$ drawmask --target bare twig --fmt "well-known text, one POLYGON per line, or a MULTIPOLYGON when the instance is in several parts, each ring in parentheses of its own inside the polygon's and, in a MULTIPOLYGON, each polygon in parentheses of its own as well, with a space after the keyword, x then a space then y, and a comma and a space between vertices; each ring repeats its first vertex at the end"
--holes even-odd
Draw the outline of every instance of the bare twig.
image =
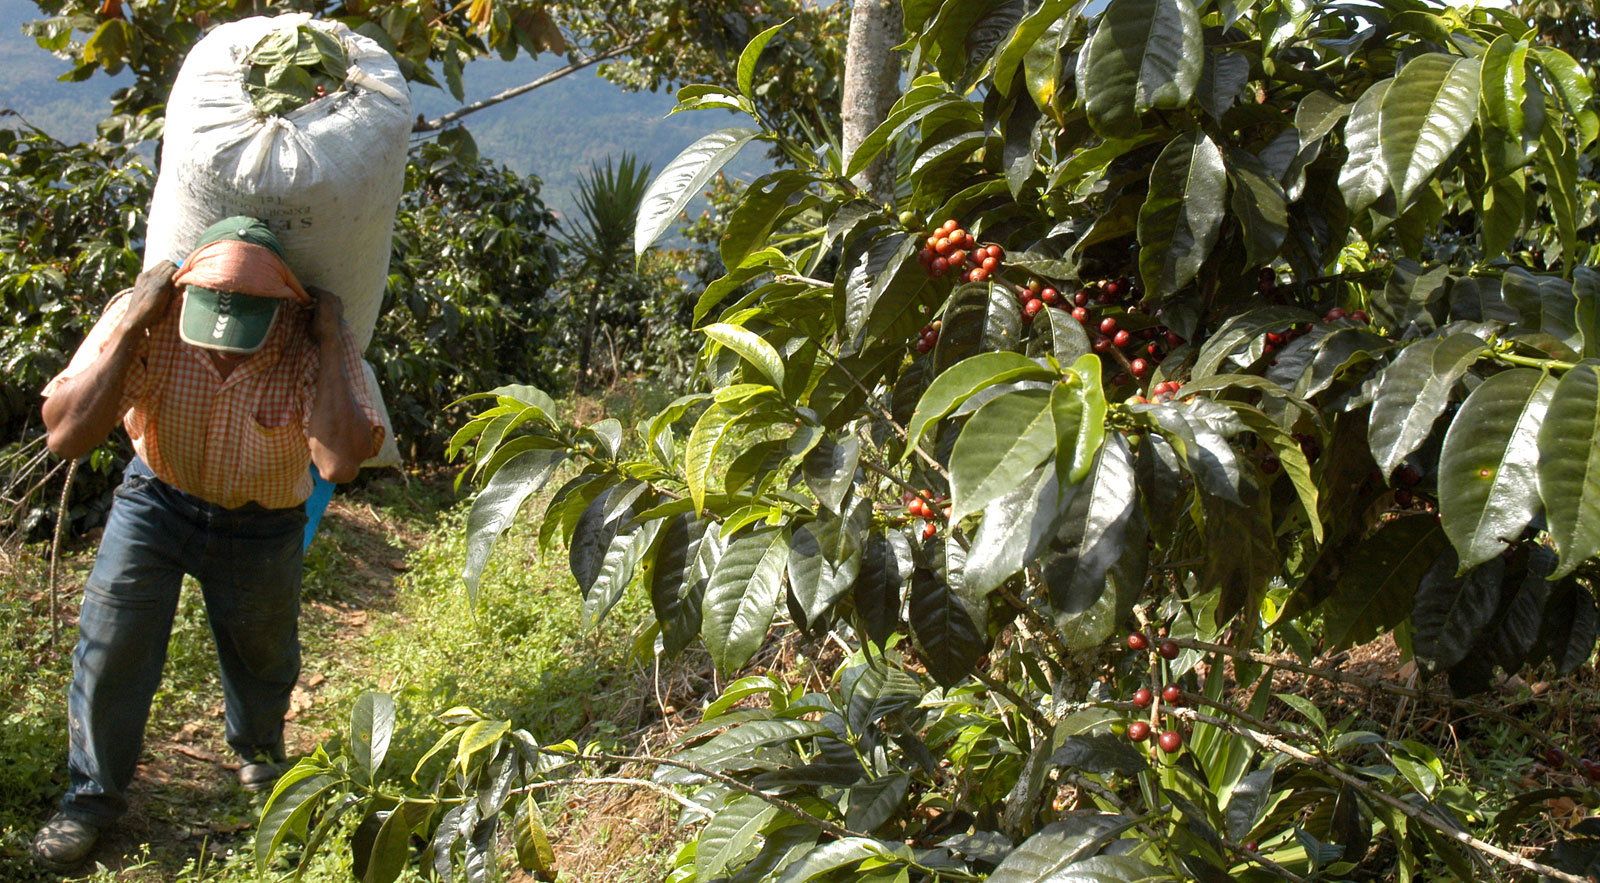
POLYGON ((1548 735, 1511 715, 1475 702, 1419 690, 1384 680, 1306 665, 1224 645, 1184 638, 1169 638, 1181 647, 1216 653, 1243 661, 1293 672, 1341 684, 1384 691, 1413 700, 1424 700, 1465 709, 1493 718, 1518 729, 1541 744, 1555 745, 1548 735))
POLYGON ((414 132, 423 133, 441 130, 451 123, 473 113, 514 98, 599 62, 623 55, 636 48, 643 40, 633 40, 597 54, 585 57, 548 73, 530 82, 505 90, 485 99, 469 104, 431 120, 422 121, 412 128, 414 132))
POLYGON ((1008 685, 984 672, 975 670, 974 676, 992 692, 999 694, 1024 713, 1035 726, 1047 733, 1053 731, 1054 725, 1044 713, 1027 701, 1008 685))
POLYGON ((57 579, 58 559, 64 524, 67 518, 71 487, 78 467, 78 460, 74 459, 70 464, 61 494, 56 523, 54 527, 48 581, 48 613, 50 624, 50 647, 54 648, 58 639, 57 579))
MULTIPOLYGON (((911 444, 907 430, 894 419, 891 412, 864 385, 843 363, 836 354, 829 351, 827 347, 819 347, 819 351, 829 358, 846 376, 858 390, 866 396, 868 403, 876 409, 875 416, 885 421, 888 426, 893 429, 903 442, 911 444)), ((932 469, 947 480, 951 477, 945 467, 925 451, 919 443, 914 450, 924 461, 932 469)))
POLYGON ((584 786, 611 785, 641 787, 655 792, 674 801, 690 812, 701 815, 709 815, 709 810, 669 788, 647 779, 620 777, 572 777, 539 781, 514 790, 508 793, 517 794, 566 786, 584 786))
MULTIPOLYGON (((1226 730, 1254 742, 1260 747, 1281 753, 1309 766, 1315 767, 1373 800, 1384 804, 1413 820, 1429 827, 1445 837, 1521 869, 1567 883, 1589 883, 1582 878, 1529 859, 1477 838, 1464 831, 1450 828, 1423 810, 1374 787, 1335 764, 1309 753, 1274 736, 1238 724, 1233 721, 1207 715, 1189 708, 1168 708, 1168 713, 1191 722, 1206 723, 1226 730)), ((1230 709, 1230 714, 1238 716, 1237 712, 1230 709)))

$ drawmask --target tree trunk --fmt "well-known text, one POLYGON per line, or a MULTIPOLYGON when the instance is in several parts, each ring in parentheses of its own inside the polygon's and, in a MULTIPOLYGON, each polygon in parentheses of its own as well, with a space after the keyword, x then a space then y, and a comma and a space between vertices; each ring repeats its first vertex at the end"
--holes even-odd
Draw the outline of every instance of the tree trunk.
MULTIPOLYGON (((899 42, 904 27, 900 0, 853 0, 848 38, 841 111, 843 153, 846 165, 868 135, 887 118, 899 92, 900 61, 893 49, 899 42)), ((890 204, 894 195, 895 173, 892 150, 885 150, 852 180, 875 200, 890 204)))

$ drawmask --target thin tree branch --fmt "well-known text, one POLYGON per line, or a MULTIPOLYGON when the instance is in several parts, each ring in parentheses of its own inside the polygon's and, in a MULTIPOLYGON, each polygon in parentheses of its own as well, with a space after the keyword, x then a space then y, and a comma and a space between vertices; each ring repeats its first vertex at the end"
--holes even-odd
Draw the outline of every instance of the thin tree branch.
POLYGON ((642 38, 633 40, 596 54, 585 57, 548 73, 530 82, 503 91, 492 96, 462 107, 434 119, 419 122, 411 131, 421 133, 437 131, 468 115, 519 96, 597 63, 626 54, 642 44, 642 38))
POLYGON ((688 811, 698 814, 709 815, 710 811, 705 807, 694 802, 669 788, 647 779, 620 777, 574 777, 568 778, 542 780, 511 791, 510 794, 518 794, 572 785, 577 786, 612 785, 642 787, 653 791, 676 802, 688 811))
MULTIPOLYGON (((827 356, 867 398, 868 402, 877 409, 874 415, 885 421, 890 428, 894 430, 901 440, 909 444, 910 440, 907 430, 895 420, 890 412, 843 363, 836 354, 832 353, 827 347, 819 347, 819 352, 827 356)), ((945 467, 925 451, 919 443, 914 450, 936 473, 948 480, 949 474, 945 467)))

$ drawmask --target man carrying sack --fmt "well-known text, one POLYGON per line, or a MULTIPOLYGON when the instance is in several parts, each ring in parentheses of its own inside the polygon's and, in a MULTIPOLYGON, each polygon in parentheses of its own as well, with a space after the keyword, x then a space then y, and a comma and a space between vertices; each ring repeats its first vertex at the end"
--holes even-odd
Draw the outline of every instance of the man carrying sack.
POLYGON ((127 808, 126 791, 135 771, 153 695, 159 684, 183 575, 192 574, 200 583, 218 653, 225 700, 227 742, 244 760, 238 780, 249 791, 271 788, 285 758, 283 720, 301 665, 297 627, 306 499, 312 489, 311 464, 331 482, 349 481, 383 443, 383 425, 361 382, 360 356, 336 295, 299 284, 271 230, 258 220, 234 216, 209 227, 180 269, 165 261, 141 274, 132 289, 113 299, 66 369, 44 388, 49 448, 64 458, 82 457, 105 440, 119 421, 126 427, 136 452, 117 494, 84 594, 68 704, 70 789, 32 844, 36 860, 54 870, 70 869, 85 860, 99 836, 127 808))

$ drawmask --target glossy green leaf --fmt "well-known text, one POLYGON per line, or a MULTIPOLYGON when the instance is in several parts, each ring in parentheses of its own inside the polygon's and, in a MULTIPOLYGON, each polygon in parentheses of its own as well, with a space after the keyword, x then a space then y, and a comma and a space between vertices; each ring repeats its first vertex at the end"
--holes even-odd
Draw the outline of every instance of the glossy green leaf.
POLYGON ((519 455, 508 462, 496 472, 474 502, 467 521, 467 547, 462 577, 471 598, 476 600, 481 577, 489 555, 499 538, 510 525, 526 500, 545 485, 566 456, 563 450, 531 450, 519 455))
POLYGON ((999 352, 981 354, 962 361, 936 377, 919 399, 908 427, 908 444, 903 458, 909 457, 932 422, 943 418, 977 392, 997 384, 1026 379, 1049 380, 1057 377, 1054 372, 1017 353, 999 352))
POLYGON ((833 607, 854 585, 861 568, 863 550, 862 541, 870 525, 870 503, 858 502, 845 515, 826 513, 818 519, 795 528, 791 537, 787 566, 790 592, 798 624, 807 629, 820 627, 833 607))
POLYGON ((350 753, 370 783, 374 774, 381 766, 393 734, 395 722, 395 703, 391 694, 380 692, 367 692, 359 696, 351 710, 350 753))
POLYGON ((1429 338, 1409 344, 1383 372, 1376 391, 1368 426, 1368 440, 1374 458, 1384 477, 1391 475, 1409 455, 1421 446, 1448 402, 1451 390, 1473 364, 1488 351, 1484 342, 1474 335, 1462 333, 1442 338, 1429 338))
POLYGON ((822 506, 834 512, 840 511, 854 481, 860 458, 860 441, 851 435, 838 442, 825 436, 802 460, 804 476, 807 485, 817 497, 822 506))
POLYGON ((1528 44, 1507 34, 1497 37, 1483 55, 1481 99, 1483 108, 1490 123, 1507 133, 1519 137, 1524 129, 1524 114, 1523 107, 1526 96, 1526 87, 1528 44))
POLYGON ((1489 378, 1468 397, 1450 425, 1441 451, 1438 480, 1440 511, 1444 530, 1459 554, 1462 569, 1471 568, 1503 552, 1508 542, 1515 542, 1540 507, 1537 467, 1539 431, 1557 384, 1553 377, 1532 369, 1512 369, 1489 378))
MULTIPOLYGON (((777 883, 803 883, 843 869, 855 866, 868 859, 894 855, 896 851, 880 841, 857 837, 848 837, 818 845, 807 852, 785 869, 782 875, 777 878, 777 883)), ((901 844, 900 850, 908 849, 901 844)))
POLYGON ((1548 121, 1540 136, 1540 148, 1535 155, 1536 163, 1543 174, 1547 183, 1545 194, 1547 207, 1554 218, 1562 248, 1563 261, 1566 266, 1575 265, 1578 250, 1587 244, 1578 241, 1579 209, 1579 163, 1577 151, 1569 144, 1564 133, 1553 119, 1548 121))
POLYGON ((756 530, 733 541, 722 556, 707 586, 702 608, 702 635, 713 660, 721 672, 730 673, 742 667, 760 646, 776 612, 789 551, 789 539, 786 531, 779 529, 756 530))
POLYGON ((908 582, 912 569, 912 551, 909 543, 901 532, 876 530, 866 538, 861 569, 854 590, 855 608, 863 623, 867 637, 881 646, 899 626, 903 586, 908 582))
POLYGON ((697 877, 702 880, 711 880, 719 877, 732 861, 745 852, 761 829, 778 813, 777 808, 766 801, 750 795, 740 794, 712 816, 698 836, 695 854, 694 867, 697 877))
POLYGON ((1380 199, 1390 187, 1382 137, 1381 107, 1395 80, 1391 78, 1377 82, 1366 90, 1354 104, 1345 125, 1345 140, 1349 155, 1341 169, 1338 183, 1349 212, 1355 214, 1367 209, 1380 199))
POLYGON ((691 433, 684 452, 684 465, 686 479, 697 514, 703 510, 713 470, 717 467, 719 452, 739 420, 749 409, 749 404, 731 406, 716 402, 702 413, 691 433))
MULTIPOLYGON (((1133 821, 1116 813, 1078 815, 1048 824, 1013 850, 988 878, 991 883, 1051 883, 1062 878, 1060 874, 1073 872, 1074 867, 1093 855, 1131 826, 1133 821)), ((1116 880, 1121 878, 1110 877, 1103 879, 1116 880)))
POLYGON ((1064 489, 1060 524, 1039 565, 1049 594, 1050 605, 1058 621, 1065 622, 1089 609, 1100 597, 1105 588, 1107 572, 1122 555, 1137 512, 1137 483, 1131 455, 1119 438, 1102 445, 1085 480, 1064 489))
POLYGON ((1105 418, 1107 409, 1101 377, 1101 364, 1098 356, 1085 354, 1072 363, 1063 382, 1056 384, 1050 391, 1050 408, 1056 443, 1056 468, 1057 482, 1060 487, 1075 485, 1087 476, 1105 439, 1105 418))
POLYGON ((1035 318, 1027 344, 1026 353, 1030 358, 1044 359, 1053 356, 1059 366, 1069 366, 1081 357, 1091 352, 1091 344, 1084 326, 1078 322, 1065 310, 1042 310, 1035 318))
MULTIPOLYGON (((673 756, 674 760, 695 765, 713 772, 721 772, 726 769, 747 766, 762 748, 811 739, 820 735, 831 735, 832 731, 821 722, 789 719, 764 719, 743 723, 673 756)), ((698 774, 681 768, 662 766, 654 774, 655 781, 671 784, 686 784, 696 781, 698 774)))
POLYGON ((736 352, 753 365, 778 389, 784 386, 784 372, 783 361, 774 348, 758 335, 742 327, 721 323, 714 323, 700 329, 706 336, 736 352))
POLYGON ((1248 428, 1272 450, 1285 476, 1291 481, 1315 540, 1320 544, 1324 539, 1324 527, 1319 516, 1319 495, 1309 462, 1299 444, 1290 433, 1260 410, 1238 405, 1233 408, 1248 428))
POLYGON ((1233 52, 1207 51, 1196 93, 1196 98, 1205 112, 1213 118, 1220 121, 1223 115, 1238 103, 1249 79, 1250 67, 1249 59, 1242 54, 1233 52))
MULTIPOLYGON (((1167 296, 1192 281, 1219 238, 1225 211, 1227 176, 1221 149, 1204 133, 1197 130, 1178 136, 1165 147, 1151 168, 1149 194, 1138 213, 1139 269, 1148 296, 1167 296)), ((1170 0, 1185 5, 1187 0, 1170 0)))
POLYGON ((1557 385, 1538 436, 1538 485, 1551 535, 1561 562, 1551 579, 1562 578, 1580 564, 1600 552, 1600 378, 1593 364, 1582 364, 1567 372, 1557 385))
POLYGON ((645 582, 657 622, 661 624, 664 654, 669 658, 677 656, 700 633, 701 605, 705 587, 722 552, 717 526, 685 514, 670 519, 662 530, 653 565, 646 571, 645 582))
POLYGON ((1256 308, 1230 318, 1207 340, 1198 353, 1190 375, 1195 380, 1203 379, 1217 372, 1226 358, 1252 342, 1257 341, 1267 332, 1280 332, 1297 323, 1314 321, 1316 317, 1307 311, 1295 307, 1269 306, 1256 308))
POLYGON ((941 371, 967 358, 985 352, 1014 352, 1021 349, 1024 327, 1021 311, 1015 297, 1004 285, 986 283, 960 285, 952 294, 942 316, 942 326, 933 356, 936 368, 941 371))
POLYGON ((1015 77, 1015 72, 1027 54, 1065 14, 1079 4, 1080 0, 1045 0, 1042 4, 1028 13, 1011 33, 1004 46, 996 56, 993 71, 993 82, 1001 94, 1009 96, 1015 77))
POLYGON ((1410 612, 1418 581, 1449 544, 1435 518, 1424 514, 1394 519, 1356 546, 1339 574, 1335 592, 1325 606, 1325 634, 1329 646, 1344 647, 1369 641, 1380 632, 1400 624, 1410 612))
POLYGON ((1382 152, 1390 183, 1403 210, 1415 192, 1427 181, 1470 131, 1477 114, 1480 86, 1480 60, 1441 53, 1429 53, 1412 59, 1401 69, 1382 101, 1380 132, 1382 152))
POLYGON ((984 508, 981 521, 972 538, 963 576, 963 586, 975 596, 982 596, 996 588, 1034 559, 1057 530, 1060 506, 1055 468, 1047 465, 1021 481, 1013 489, 984 508))
POLYGON ((784 22, 764 30, 751 39, 742 51, 737 66, 736 74, 739 91, 747 98, 753 98, 752 90, 754 73, 759 57, 770 42, 789 22, 784 22))
POLYGON ((945 579, 928 569, 918 569, 913 573, 909 607, 910 625, 928 672, 941 686, 952 687, 966 680, 971 674, 985 647, 986 637, 979 626, 979 612, 969 609, 962 597, 945 579))
POLYGON ((528 794, 518 803, 513 822, 513 842, 518 864, 525 871, 534 872, 542 877, 554 873, 556 866, 556 858, 544 824, 541 811, 532 794, 528 794))
POLYGON ((704 136, 689 146, 667 165, 650 185, 641 202, 635 223, 634 238, 635 255, 641 255, 673 224, 684 207, 699 194, 718 171, 736 156, 743 147, 761 135, 758 129, 738 127, 721 130, 704 136))
POLYGON ((1056 440, 1050 393, 1038 390, 1021 390, 1005 394, 985 404, 967 421, 955 443, 950 459, 951 521, 958 521, 1002 496, 1053 452, 1056 440))
POLYGON ((891 819, 902 806, 911 779, 906 773, 893 773, 854 786, 849 789, 849 804, 845 821, 846 826, 849 830, 868 832, 874 831, 891 819))
POLYGON ((257 870, 264 873, 273 855, 288 836, 304 837, 310 819, 327 795, 338 782, 333 778, 322 774, 297 779, 276 788, 262 814, 255 838, 255 858, 257 870))
POLYGON ((1419 662, 1432 673, 1451 668, 1464 659, 1494 620, 1499 609, 1505 570, 1503 561, 1497 556, 1461 575, 1456 574, 1458 559, 1453 549, 1447 549, 1417 584, 1411 615, 1413 652, 1419 662))
POLYGON ((1188 104, 1199 81, 1204 53, 1199 16, 1189 0, 1113 0, 1103 13, 1082 52, 1077 77, 1077 93, 1084 97, 1088 118, 1095 131, 1106 137, 1126 136, 1139 128, 1139 116, 1149 109, 1176 109, 1188 104))
POLYGON ((665 522, 660 519, 654 519, 631 531, 619 531, 607 546, 595 579, 584 593, 583 620, 590 625, 598 625, 608 614, 634 579, 641 561, 654 545, 657 536, 665 522))
POLYGON ((1232 183, 1232 208, 1245 234, 1246 260, 1250 266, 1263 266, 1269 264, 1281 248, 1288 231, 1287 198, 1279 182, 1259 159, 1244 151, 1229 147, 1225 153, 1228 176, 1232 183))

